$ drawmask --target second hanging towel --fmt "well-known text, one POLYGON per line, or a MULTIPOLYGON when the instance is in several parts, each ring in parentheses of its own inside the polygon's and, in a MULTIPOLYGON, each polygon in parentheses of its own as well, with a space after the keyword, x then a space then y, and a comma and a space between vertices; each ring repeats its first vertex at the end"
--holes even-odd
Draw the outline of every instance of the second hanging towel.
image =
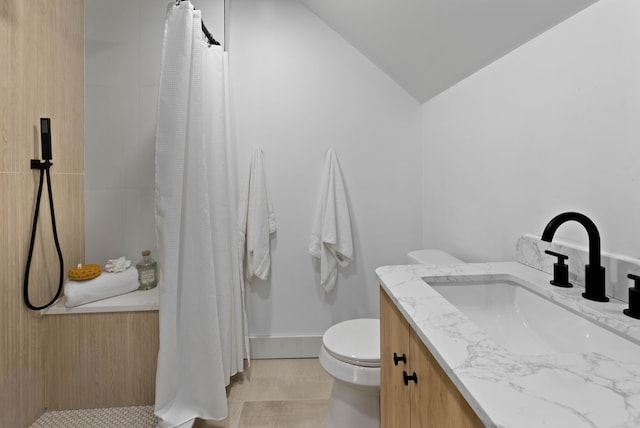
POLYGON ((328 149, 321 184, 321 189, 314 221, 309 248, 309 253, 320 261, 320 281, 326 292, 331 291, 336 285, 338 265, 346 268, 353 260, 353 246, 350 215, 341 169, 336 155, 333 149, 328 149))
POLYGON ((245 276, 249 281, 255 276, 263 280, 268 278, 270 267, 270 235, 276 231, 275 215, 266 180, 263 164, 263 154, 261 149, 256 147, 253 151, 251 162, 248 182, 240 202, 241 206, 239 211, 240 219, 239 224, 241 253, 242 251, 245 276))

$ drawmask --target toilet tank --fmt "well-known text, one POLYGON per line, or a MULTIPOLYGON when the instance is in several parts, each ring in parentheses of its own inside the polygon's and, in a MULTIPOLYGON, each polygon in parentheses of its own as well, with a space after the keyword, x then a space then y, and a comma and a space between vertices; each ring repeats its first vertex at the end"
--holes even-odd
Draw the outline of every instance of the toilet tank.
POLYGON ((464 262, 448 253, 441 250, 433 249, 424 249, 412 251, 408 253, 408 259, 410 264, 459 264, 464 262))

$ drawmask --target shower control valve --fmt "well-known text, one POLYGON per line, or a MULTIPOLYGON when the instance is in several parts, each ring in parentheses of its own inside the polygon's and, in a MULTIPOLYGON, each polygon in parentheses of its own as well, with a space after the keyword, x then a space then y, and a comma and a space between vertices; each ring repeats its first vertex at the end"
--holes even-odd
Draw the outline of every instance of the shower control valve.
POLYGON ((43 170, 48 169, 53 165, 50 160, 47 160, 31 159, 31 163, 30 163, 32 171, 33 170, 43 170))

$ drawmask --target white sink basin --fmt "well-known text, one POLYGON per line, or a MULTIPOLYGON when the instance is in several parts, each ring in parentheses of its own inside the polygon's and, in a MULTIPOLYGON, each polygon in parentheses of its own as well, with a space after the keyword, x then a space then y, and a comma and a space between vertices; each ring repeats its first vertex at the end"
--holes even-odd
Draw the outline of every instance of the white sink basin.
POLYGON ((616 333, 604 328, 581 315, 557 304, 511 279, 477 279, 468 276, 455 279, 449 278, 445 281, 441 279, 426 277, 422 279, 454 306, 485 331, 493 340, 513 353, 521 355, 544 355, 566 353, 582 353, 595 352, 615 358, 629 359, 640 354, 640 346, 616 333))

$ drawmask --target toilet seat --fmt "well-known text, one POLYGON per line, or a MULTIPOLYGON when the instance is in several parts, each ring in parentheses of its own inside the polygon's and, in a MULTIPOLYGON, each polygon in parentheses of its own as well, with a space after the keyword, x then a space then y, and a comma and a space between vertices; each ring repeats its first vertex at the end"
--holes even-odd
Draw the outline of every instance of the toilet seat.
POLYGON ((323 347, 331 356, 340 361, 360 367, 367 367, 376 368, 380 366, 380 348, 379 319, 355 319, 339 323, 329 328, 323 336, 323 347))

